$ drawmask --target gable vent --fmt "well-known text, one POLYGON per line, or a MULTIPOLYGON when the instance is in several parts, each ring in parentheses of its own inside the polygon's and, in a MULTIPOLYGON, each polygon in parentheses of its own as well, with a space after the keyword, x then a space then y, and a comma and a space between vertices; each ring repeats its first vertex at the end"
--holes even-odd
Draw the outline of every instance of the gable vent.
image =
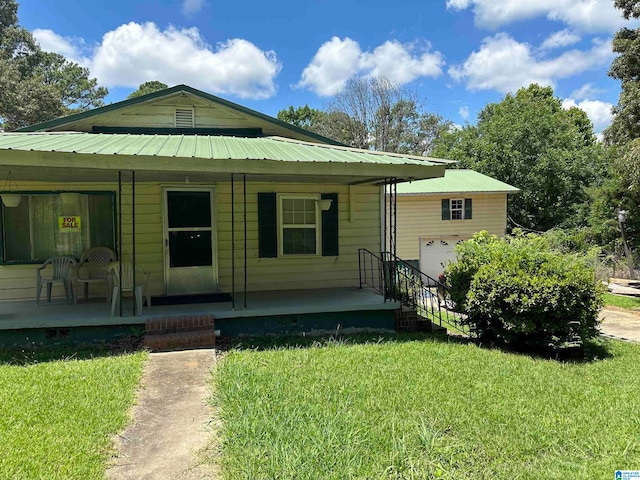
POLYGON ((194 128, 194 110, 192 109, 177 108, 175 111, 175 128, 194 128))

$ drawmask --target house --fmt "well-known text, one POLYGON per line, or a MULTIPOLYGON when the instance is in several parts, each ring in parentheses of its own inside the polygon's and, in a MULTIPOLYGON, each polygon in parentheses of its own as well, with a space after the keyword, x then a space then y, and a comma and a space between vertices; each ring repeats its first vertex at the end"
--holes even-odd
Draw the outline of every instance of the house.
MULTIPOLYGON (((75 335, 71 328, 144 324, 151 317, 214 315, 216 328, 225 333, 255 333, 383 325, 388 327, 392 304, 364 296, 360 287, 359 248, 378 253, 385 249, 382 206, 388 184, 441 177, 448 161, 348 148, 329 139, 182 84, 171 88, 0 135, 0 194, 3 198, 0 233, 0 330, 60 328, 46 335, 75 335), (148 290, 159 301, 194 294, 222 294, 225 301, 208 304, 153 306, 136 319, 136 309, 112 319, 104 303, 104 288, 90 291, 91 296, 103 300, 60 305, 46 304, 33 311, 36 267, 49 257, 64 255, 78 258, 86 248, 105 245, 118 252, 119 261, 140 266, 151 275, 148 290), (21 198, 17 207, 7 200, 21 198)), ((54 289, 54 297, 62 298, 63 291, 54 289)))
POLYGON ((447 169, 443 177, 398 184, 396 196, 396 223, 397 227, 396 242, 397 256, 417 267, 424 273, 433 279, 437 279, 447 261, 455 259, 454 247, 457 243, 471 238, 474 233, 485 230, 494 235, 501 236, 505 235, 507 214, 507 195, 519 192, 517 188, 472 170, 457 169, 447 169))

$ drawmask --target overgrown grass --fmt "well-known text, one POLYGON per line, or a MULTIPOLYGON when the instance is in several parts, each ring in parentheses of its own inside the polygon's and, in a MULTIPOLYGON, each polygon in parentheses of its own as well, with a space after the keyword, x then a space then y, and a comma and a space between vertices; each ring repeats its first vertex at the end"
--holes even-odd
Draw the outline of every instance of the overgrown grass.
POLYGON ((640 298, 631 297, 611 294, 609 293, 605 293, 605 306, 611 306, 631 310, 635 310, 640 311, 640 298))
POLYGON ((640 463, 640 376, 636 375, 640 358, 640 346, 614 342, 608 345, 603 359, 571 363, 534 358, 428 336, 420 338, 399 336, 393 339, 362 344, 334 342, 294 348, 233 349, 219 363, 214 380, 214 396, 222 421, 219 461, 224 479, 417 479, 440 478, 471 479, 589 479, 612 478, 615 469, 636 469, 640 463))
POLYGON ((126 424, 128 410, 134 401, 135 388, 140 378, 146 352, 115 355, 99 350, 92 351, 105 356, 91 358, 91 350, 73 351, 68 349, 48 351, 0 351, 0 479, 59 480, 104 478, 105 465, 111 453, 111 436, 126 424))

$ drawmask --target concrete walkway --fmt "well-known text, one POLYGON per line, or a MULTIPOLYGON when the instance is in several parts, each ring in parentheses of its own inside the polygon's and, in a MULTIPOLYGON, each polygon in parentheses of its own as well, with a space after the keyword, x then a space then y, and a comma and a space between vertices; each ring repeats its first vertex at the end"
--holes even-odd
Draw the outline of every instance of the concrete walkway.
POLYGON ((613 307, 608 307, 601 310, 600 317, 602 321, 600 328, 601 332, 606 336, 613 337, 629 341, 640 342, 640 312, 637 313, 622 309, 617 309, 613 307))
POLYGON ((201 465, 202 451, 212 440, 209 424, 212 414, 208 405, 210 372, 215 364, 215 349, 205 349, 163 353, 151 353, 142 378, 142 382, 133 411, 133 421, 125 431, 119 434, 116 443, 119 452, 114 465, 106 472, 109 480, 166 480, 194 480, 215 478, 212 465, 201 465))

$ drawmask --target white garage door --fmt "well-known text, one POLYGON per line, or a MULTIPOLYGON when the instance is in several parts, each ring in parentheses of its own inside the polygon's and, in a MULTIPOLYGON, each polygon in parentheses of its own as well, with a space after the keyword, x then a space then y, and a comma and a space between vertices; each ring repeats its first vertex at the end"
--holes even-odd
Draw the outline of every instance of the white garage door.
POLYGON ((420 270, 437 281, 439 275, 444 272, 444 266, 449 261, 455 260, 456 256, 454 250, 456 244, 464 240, 458 237, 451 239, 438 239, 420 238, 420 270))

